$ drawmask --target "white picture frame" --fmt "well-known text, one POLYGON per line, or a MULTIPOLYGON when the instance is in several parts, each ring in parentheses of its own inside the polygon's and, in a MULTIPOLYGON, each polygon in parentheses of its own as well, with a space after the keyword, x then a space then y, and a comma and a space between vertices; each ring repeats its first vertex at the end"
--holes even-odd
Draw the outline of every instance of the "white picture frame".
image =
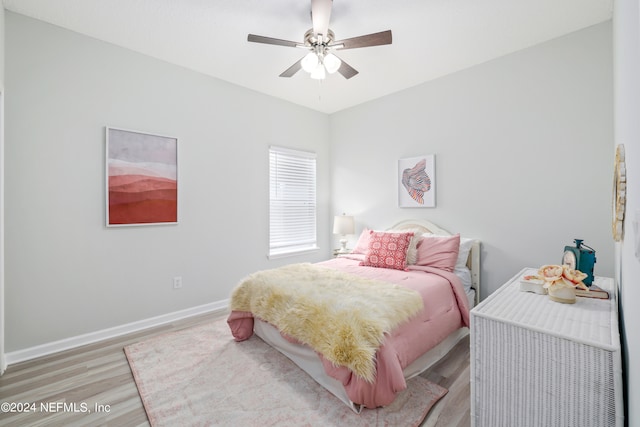
POLYGON ((402 208, 431 208, 436 206, 436 201, 435 190, 436 186, 435 165, 435 154, 399 159, 398 161, 398 206, 402 208))
POLYGON ((163 136, 142 132, 106 127, 106 227, 157 225, 178 224, 178 140, 174 137, 163 136))

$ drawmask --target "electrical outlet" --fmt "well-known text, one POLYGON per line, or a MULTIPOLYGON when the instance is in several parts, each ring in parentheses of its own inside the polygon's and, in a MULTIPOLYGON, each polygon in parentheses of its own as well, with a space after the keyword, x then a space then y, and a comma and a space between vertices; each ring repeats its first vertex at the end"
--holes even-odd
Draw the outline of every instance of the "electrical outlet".
POLYGON ((181 289, 183 284, 182 283, 182 277, 178 276, 177 276, 173 278, 173 288, 176 289, 181 289))

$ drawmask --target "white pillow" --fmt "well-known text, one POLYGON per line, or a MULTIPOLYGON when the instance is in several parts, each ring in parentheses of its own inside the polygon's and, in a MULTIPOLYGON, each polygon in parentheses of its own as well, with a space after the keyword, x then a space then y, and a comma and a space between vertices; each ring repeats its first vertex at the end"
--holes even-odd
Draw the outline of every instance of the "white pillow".
POLYGON ((464 288, 465 292, 467 294, 472 287, 472 283, 471 276, 469 269, 465 266, 461 268, 457 267, 453 270, 456 275, 460 280, 464 288))
POLYGON ((475 239, 460 237, 460 244, 458 256, 456 263, 455 269, 459 269, 464 268, 468 270, 467 265, 468 256, 475 239))

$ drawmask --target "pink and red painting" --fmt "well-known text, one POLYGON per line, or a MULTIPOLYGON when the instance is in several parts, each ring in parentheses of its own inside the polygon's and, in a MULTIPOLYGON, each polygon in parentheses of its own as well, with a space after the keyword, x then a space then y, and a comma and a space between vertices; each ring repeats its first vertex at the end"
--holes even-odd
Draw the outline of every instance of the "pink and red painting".
POLYGON ((107 196, 106 226, 148 225, 159 224, 174 224, 178 223, 177 200, 177 139, 175 138, 113 128, 106 128, 107 196))

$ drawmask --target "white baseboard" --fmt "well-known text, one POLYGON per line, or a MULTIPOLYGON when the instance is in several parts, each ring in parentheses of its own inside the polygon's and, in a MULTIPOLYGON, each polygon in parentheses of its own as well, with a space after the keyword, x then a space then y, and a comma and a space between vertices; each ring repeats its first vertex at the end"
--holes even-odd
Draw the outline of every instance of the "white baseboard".
POLYGON ((119 326, 85 334, 56 341, 21 350, 6 353, 4 360, 7 366, 17 363, 33 359, 66 350, 139 331, 194 316, 219 311, 227 310, 229 303, 228 299, 219 301, 142 320, 119 326))

